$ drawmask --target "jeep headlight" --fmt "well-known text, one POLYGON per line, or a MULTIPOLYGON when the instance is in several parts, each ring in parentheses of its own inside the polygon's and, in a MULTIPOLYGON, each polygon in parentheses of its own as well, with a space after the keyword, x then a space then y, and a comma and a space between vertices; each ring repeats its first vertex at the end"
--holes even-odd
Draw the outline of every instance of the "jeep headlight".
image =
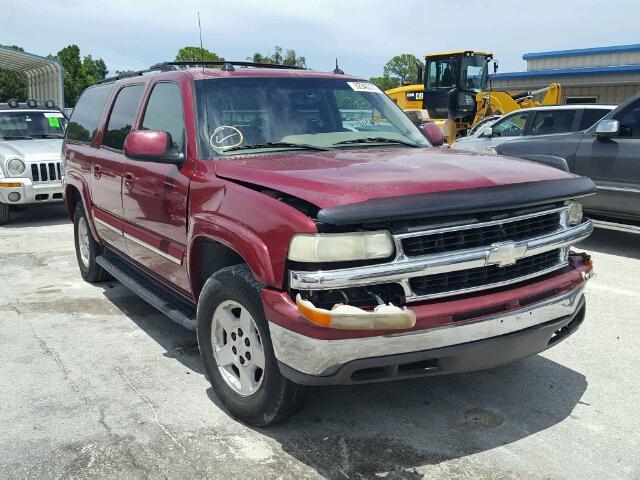
POLYGON ((25 172, 26 167, 25 163, 21 159, 15 158, 9 159, 6 165, 8 171, 12 175, 20 175, 25 172))
POLYGON ((582 205, 577 202, 571 202, 569 205, 567 221, 568 221, 569 226, 575 226, 581 223, 583 216, 583 212, 582 205))
POLYGON ((377 259, 389 258, 394 253, 394 244, 389 232, 383 231, 369 232, 344 233, 332 234, 300 234, 293 237, 290 243, 288 259, 293 261, 300 262, 316 263, 346 261, 377 259))

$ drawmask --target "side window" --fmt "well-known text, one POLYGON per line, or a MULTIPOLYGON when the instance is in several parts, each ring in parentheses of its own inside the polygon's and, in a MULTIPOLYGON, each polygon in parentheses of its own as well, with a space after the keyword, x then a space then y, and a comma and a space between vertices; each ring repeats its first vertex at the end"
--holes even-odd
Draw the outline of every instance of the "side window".
POLYGON ((169 133, 171 137, 172 146, 174 149, 183 150, 184 142, 184 121, 182 100, 180 88, 176 83, 168 82, 162 82, 154 86, 145 110, 144 117, 141 128, 144 130, 152 130, 163 131, 169 133))
POLYGON ((109 118, 103 145, 118 150, 122 150, 125 138, 131 130, 142 94, 144 90, 144 85, 140 84, 123 87, 118 93, 109 118))
POLYGON ((507 137, 508 136, 523 136, 529 114, 527 111, 522 113, 514 114, 497 122, 492 128, 492 134, 495 136, 507 137))
POLYGON ((620 137, 627 137, 640 138, 640 102, 637 102, 617 116, 620 124, 620 137))
POLYGON ((572 127, 576 112, 575 110, 550 110, 546 111, 536 111, 531 130, 531 135, 539 135, 568 132, 572 131, 572 127))
POLYGON ((76 105, 72 113, 67 129, 66 139, 73 142, 90 143, 95 135, 101 115, 107 99, 112 89, 112 85, 103 85, 89 88, 83 92, 76 105))
POLYGON ((579 130, 585 130, 589 128, 595 124, 607 114, 608 114, 610 110, 604 109, 584 109, 583 112, 579 127, 579 130))

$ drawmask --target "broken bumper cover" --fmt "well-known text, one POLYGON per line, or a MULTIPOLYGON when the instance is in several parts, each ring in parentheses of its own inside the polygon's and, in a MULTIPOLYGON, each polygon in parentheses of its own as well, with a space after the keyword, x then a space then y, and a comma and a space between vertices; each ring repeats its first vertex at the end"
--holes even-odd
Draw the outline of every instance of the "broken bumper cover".
POLYGON ((592 270, 590 263, 573 256, 570 266, 558 274, 503 291, 465 298, 411 305, 410 309, 416 314, 416 326, 406 331, 352 331, 321 327, 305 320, 290 297, 285 293, 267 289, 263 289, 263 303, 270 326, 272 345, 282 373, 295 382, 309 384, 344 384, 362 381, 359 376, 362 371, 373 368, 385 371, 386 377, 365 381, 382 381, 416 374, 408 364, 430 360, 430 365, 421 364, 419 375, 432 375, 482 369, 508 363, 539 352, 557 343, 577 329, 584 314, 584 288, 592 270), (511 306, 501 313, 483 313, 475 319, 456 321, 461 315, 493 308, 497 305, 511 306))

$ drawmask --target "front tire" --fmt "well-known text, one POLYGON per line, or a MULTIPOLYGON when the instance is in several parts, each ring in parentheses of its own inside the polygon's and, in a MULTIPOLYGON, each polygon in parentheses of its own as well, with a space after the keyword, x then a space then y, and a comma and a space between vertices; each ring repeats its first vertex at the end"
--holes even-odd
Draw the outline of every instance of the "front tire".
POLYGON ((7 204, 0 202, 0 225, 4 225, 4 224, 8 223, 10 216, 10 206, 7 204))
POLYGON ((255 426, 266 426, 279 422, 297 411, 307 398, 309 388, 291 382, 280 373, 271 343, 267 320, 264 315, 260 291, 263 286, 255 280, 247 265, 242 264, 221 269, 210 277, 204 286, 199 299, 197 314, 197 334, 200 353, 207 376, 217 396, 233 416, 255 426))
POLYGON ((74 235, 76 255, 82 278, 89 283, 97 283, 105 280, 109 278, 108 274, 101 266, 96 263, 96 257, 102 253, 102 248, 94 239, 91 232, 86 214, 82 203, 78 202, 76 206, 74 217, 74 235))

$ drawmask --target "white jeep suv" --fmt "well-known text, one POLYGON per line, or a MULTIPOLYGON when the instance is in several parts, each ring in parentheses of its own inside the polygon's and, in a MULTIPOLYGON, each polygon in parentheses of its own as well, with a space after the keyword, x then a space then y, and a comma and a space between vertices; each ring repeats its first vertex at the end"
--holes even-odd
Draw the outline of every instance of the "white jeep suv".
POLYGON ((64 173, 61 161, 61 150, 66 122, 64 115, 51 101, 43 102, 30 100, 23 104, 11 99, 8 103, 0 103, 0 225, 8 222, 11 207, 54 202, 60 202, 64 199, 62 182, 64 173))

